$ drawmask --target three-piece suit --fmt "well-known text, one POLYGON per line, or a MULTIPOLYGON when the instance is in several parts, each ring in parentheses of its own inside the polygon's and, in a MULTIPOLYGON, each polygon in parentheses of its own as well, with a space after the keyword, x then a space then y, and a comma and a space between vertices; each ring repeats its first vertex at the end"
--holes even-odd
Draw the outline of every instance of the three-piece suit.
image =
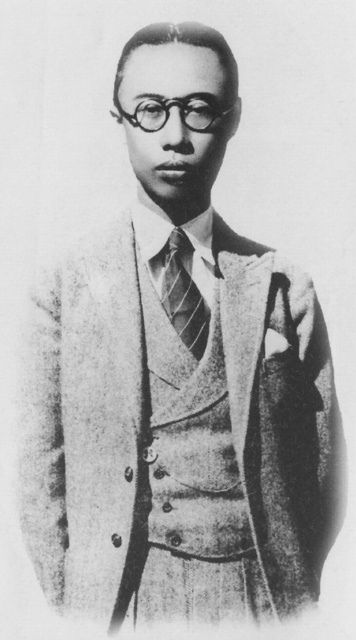
MULTIPOLYGON (((155 603, 150 574, 162 577, 162 589, 169 589, 168 573, 174 584, 191 580, 192 566, 204 567, 207 585, 219 577, 221 607, 230 607, 228 591, 245 591, 257 618, 280 619, 300 611, 318 599, 322 565, 340 525, 343 457, 343 444, 326 329, 310 278, 275 252, 235 234, 216 213, 213 219, 213 242, 217 271, 208 344, 202 360, 197 364, 172 327, 153 288, 137 248, 130 213, 126 212, 114 225, 71 252, 53 269, 43 272, 37 284, 27 329, 21 469, 23 532, 41 584, 50 602, 65 614, 91 619, 106 629, 124 618, 134 593, 144 613, 145 592, 155 603), (288 348, 268 355, 265 351, 266 336, 281 336, 288 348)), ((182 602, 188 611, 210 597, 207 591, 182 602)), ((170 605, 162 606, 157 616, 171 616, 170 605)))

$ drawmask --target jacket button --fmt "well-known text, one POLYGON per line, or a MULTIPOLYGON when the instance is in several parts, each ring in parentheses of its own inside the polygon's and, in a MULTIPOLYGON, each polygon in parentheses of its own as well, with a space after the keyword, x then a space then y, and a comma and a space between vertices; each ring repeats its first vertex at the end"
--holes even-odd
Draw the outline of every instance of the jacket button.
POLYGON ((158 456, 157 452, 153 449, 154 448, 150 446, 144 448, 142 453, 142 457, 144 461, 148 464, 151 464, 157 460, 158 456))
POLYGON ((176 534, 171 537, 171 542, 172 546, 177 547, 181 545, 182 541, 181 537, 177 534, 176 534))
POLYGON ((153 474, 156 479, 162 479, 166 474, 164 470, 160 468, 157 468, 154 472, 153 474))
POLYGON ((114 547, 118 548, 121 546, 122 542, 122 537, 116 533, 113 533, 111 537, 112 543, 114 547))
POLYGON ((173 508, 171 504, 169 502, 165 502, 162 507, 162 510, 166 513, 167 513, 171 512, 173 508))
POLYGON ((125 468, 124 476, 127 482, 131 482, 133 478, 133 473, 134 475, 133 469, 129 466, 125 468))

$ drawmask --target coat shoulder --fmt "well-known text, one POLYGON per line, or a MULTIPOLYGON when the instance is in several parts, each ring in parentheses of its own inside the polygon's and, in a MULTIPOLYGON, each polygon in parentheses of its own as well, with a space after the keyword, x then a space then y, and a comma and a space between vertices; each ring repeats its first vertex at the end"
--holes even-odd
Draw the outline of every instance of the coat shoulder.
POLYGON ((316 295, 313 281, 309 273, 304 270, 301 266, 293 262, 277 250, 274 257, 274 264, 272 278, 272 287, 282 290, 288 298, 292 319, 297 322, 307 313, 312 311, 316 303, 316 295))
POLYGON ((253 256, 262 257, 266 252, 274 251, 272 248, 240 235, 233 230, 223 219, 219 214, 215 212, 213 220, 213 252, 216 254, 223 250, 242 256, 253 256))
POLYGON ((313 281, 309 274, 297 264, 287 258, 278 250, 240 235, 233 230, 223 219, 219 214, 215 213, 214 217, 213 236, 213 249, 216 256, 221 251, 226 251, 247 258, 262 258, 268 253, 273 253, 273 266, 271 282, 271 287, 272 291, 276 289, 283 289, 286 293, 296 316, 299 315, 299 307, 301 312, 303 308, 312 304, 315 296, 313 281))
POLYGON ((84 259, 96 259, 104 261, 108 261, 121 252, 121 248, 125 243, 129 242, 132 236, 132 227, 130 211, 125 209, 117 216, 108 221, 103 225, 98 225, 87 233, 81 234, 74 238, 66 248, 61 257, 61 262, 62 266, 71 268, 84 259))
POLYGON ((85 283, 86 277, 86 264, 96 264, 105 269, 120 259, 120 255, 124 252, 124 248, 133 238, 130 212, 125 210, 118 216, 101 226, 96 227, 88 232, 80 234, 73 238, 66 245, 50 255, 41 256, 37 263, 33 280, 30 290, 30 297, 36 301, 48 299, 58 304, 63 291, 63 287, 75 287, 85 283))
POLYGON ((277 275, 284 276, 288 281, 291 286, 299 290, 304 291, 314 286, 310 274, 306 271, 297 263, 291 260, 278 250, 275 251, 273 273, 277 275))

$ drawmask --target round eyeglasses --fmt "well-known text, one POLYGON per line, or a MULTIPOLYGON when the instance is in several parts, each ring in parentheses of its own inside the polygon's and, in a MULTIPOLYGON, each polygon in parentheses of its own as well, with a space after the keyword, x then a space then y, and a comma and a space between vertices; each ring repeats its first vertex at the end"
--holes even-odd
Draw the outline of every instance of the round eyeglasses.
MULTIPOLYGON (((119 103, 117 104, 120 115, 126 119, 133 126, 138 127, 147 132, 156 132, 163 128, 169 118, 171 106, 178 106, 182 120, 189 130, 200 132, 207 131, 218 117, 224 117, 234 109, 235 105, 224 111, 220 111, 205 100, 194 98, 185 101, 174 98, 162 101, 157 99, 148 98, 141 102, 137 105, 134 114, 130 114, 124 111, 119 103)), ((119 118, 113 111, 110 112, 114 117, 119 118)))

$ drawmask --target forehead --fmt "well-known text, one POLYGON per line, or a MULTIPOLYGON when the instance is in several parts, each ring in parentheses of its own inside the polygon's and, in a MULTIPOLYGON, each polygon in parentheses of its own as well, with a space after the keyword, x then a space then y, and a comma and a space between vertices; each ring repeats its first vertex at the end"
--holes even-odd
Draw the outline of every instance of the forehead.
POLYGON ((194 93, 210 93, 219 98, 223 97, 227 81, 226 72, 220 61, 216 52, 209 48, 182 43, 168 43, 160 45, 144 45, 133 51, 125 65, 124 74, 119 93, 120 99, 130 100, 139 95, 149 93, 159 94, 165 97, 182 97, 194 93))

